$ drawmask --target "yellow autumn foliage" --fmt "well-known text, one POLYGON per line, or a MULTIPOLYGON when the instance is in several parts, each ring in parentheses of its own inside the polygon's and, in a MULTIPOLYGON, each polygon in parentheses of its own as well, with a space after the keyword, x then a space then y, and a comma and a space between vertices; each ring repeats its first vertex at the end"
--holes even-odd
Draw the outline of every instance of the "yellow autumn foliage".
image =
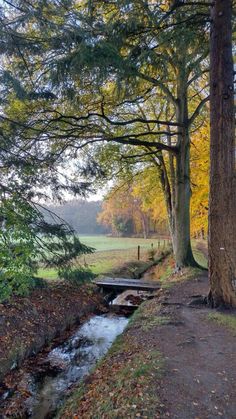
POLYGON ((208 204, 209 182, 209 140, 210 136, 209 129, 209 123, 205 123, 197 132, 192 135, 191 158, 191 180, 192 188, 191 211, 191 233, 193 236, 197 236, 201 235, 202 237, 207 235, 208 225, 208 204))
MULTIPOLYGON (((156 167, 150 165, 134 177, 133 181, 128 184, 120 182, 114 186, 105 199, 102 212, 99 214, 98 221, 103 224, 113 226, 115 219, 121 218, 125 220, 132 219, 136 233, 142 233, 142 228, 143 218, 146 217, 152 226, 152 231, 162 234, 166 234, 168 230, 167 212, 162 190, 160 185, 156 167)), ((191 235, 194 237, 206 237, 208 228, 208 202, 209 180, 209 123, 205 122, 191 137, 191 187, 192 191, 191 206, 191 235)))

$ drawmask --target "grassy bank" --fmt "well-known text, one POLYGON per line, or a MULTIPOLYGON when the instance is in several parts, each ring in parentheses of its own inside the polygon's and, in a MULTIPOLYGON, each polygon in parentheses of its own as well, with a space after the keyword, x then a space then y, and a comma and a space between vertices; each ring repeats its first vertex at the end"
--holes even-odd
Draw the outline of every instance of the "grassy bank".
POLYGON ((217 323, 218 324, 227 328, 232 332, 235 337, 236 335, 236 319, 235 312, 230 314, 228 314, 217 312, 213 312, 208 315, 208 319, 217 323))

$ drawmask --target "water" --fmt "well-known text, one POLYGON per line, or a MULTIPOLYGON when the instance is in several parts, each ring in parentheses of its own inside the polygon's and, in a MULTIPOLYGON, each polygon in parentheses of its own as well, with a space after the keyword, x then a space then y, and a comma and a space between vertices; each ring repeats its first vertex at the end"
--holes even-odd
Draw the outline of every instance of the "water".
POLYGON ((45 376, 41 384, 37 385, 32 378, 30 384, 32 395, 27 401, 28 409, 31 418, 38 419, 43 419, 55 410, 60 404, 67 391, 73 384, 80 381, 91 369, 96 363, 108 350, 117 336, 122 333, 128 322, 127 318, 107 314, 109 315, 95 316, 83 324, 71 338, 62 345, 52 350, 48 355, 47 360, 53 366, 62 368, 61 372, 55 376, 45 376))

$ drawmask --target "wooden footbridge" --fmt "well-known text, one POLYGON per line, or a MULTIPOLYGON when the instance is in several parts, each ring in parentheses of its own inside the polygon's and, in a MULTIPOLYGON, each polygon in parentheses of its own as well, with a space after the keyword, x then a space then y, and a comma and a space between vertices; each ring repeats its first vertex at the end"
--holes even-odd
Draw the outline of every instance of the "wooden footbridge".
POLYGON ((161 288, 160 283, 153 281, 146 281, 131 279, 123 278, 119 278, 103 277, 105 278, 94 280, 93 283, 94 283, 99 287, 105 290, 111 290, 119 292, 122 291, 130 289, 140 291, 153 291, 158 290, 161 288))

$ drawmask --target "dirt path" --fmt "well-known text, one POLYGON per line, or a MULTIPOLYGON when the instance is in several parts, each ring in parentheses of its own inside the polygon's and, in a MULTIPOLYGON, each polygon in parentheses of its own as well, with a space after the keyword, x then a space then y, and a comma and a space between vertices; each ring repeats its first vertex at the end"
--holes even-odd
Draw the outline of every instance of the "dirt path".
MULTIPOLYGON (((236 419, 236 380, 235 376, 236 368, 236 332, 209 319, 209 314, 216 313, 202 305, 193 304, 197 302, 197 295, 206 295, 208 287, 206 275, 192 280, 185 281, 174 286, 156 299, 146 303, 138 310, 130 325, 120 340, 95 371, 69 401, 58 417, 62 418, 99 419, 115 418, 119 419, 140 417, 146 419, 160 418, 187 419, 215 419, 219 417, 226 419, 236 419)), ((226 313, 229 315, 235 317, 235 313, 226 313)))
POLYGON ((202 278, 197 281, 192 281, 178 286, 171 290, 167 301, 169 305, 163 309, 175 322, 158 329, 157 345, 164 355, 166 364, 166 371, 162 380, 159 392, 160 397, 165 407, 162 417, 167 417, 183 419, 206 419, 212 419, 217 417, 230 418, 236 418, 236 339, 229 330, 207 319, 210 312, 207 308, 197 305, 188 306, 195 294, 207 294, 207 278, 202 278))

